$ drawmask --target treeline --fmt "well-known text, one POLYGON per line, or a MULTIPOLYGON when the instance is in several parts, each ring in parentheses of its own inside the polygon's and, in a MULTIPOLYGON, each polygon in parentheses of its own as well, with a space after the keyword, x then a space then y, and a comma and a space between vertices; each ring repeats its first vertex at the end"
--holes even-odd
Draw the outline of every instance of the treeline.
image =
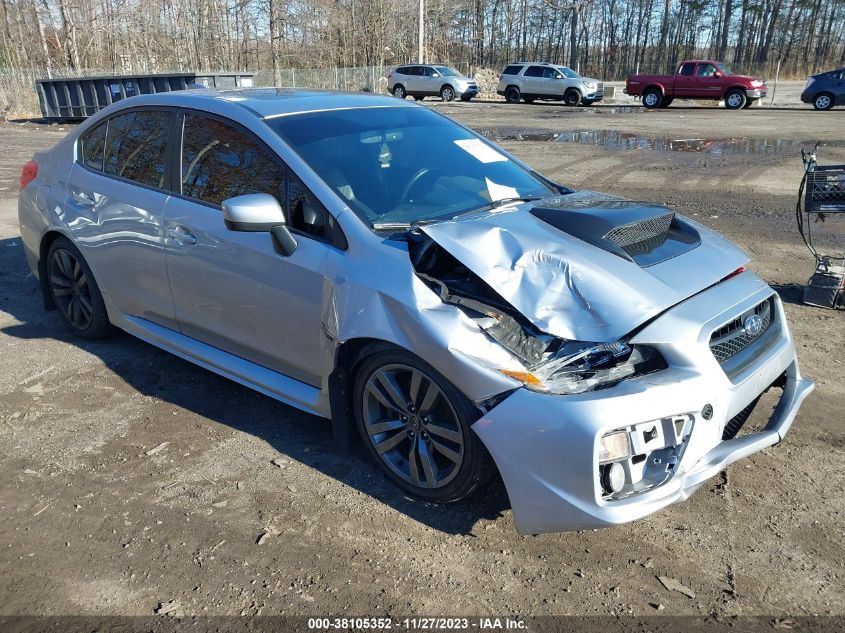
MULTIPOLYGON (((187 70, 253 70, 371 66, 388 66, 417 60, 418 0, 0 0, 0 69, 38 69, 46 74, 57 69, 144 72, 187 70)), ((741 71, 773 75, 778 64, 782 76, 802 77, 817 70, 845 65, 845 0, 426 0, 424 8, 425 60, 454 64, 467 71, 484 66, 499 69, 515 59, 544 59, 567 64, 583 72, 613 80, 632 72, 666 71, 677 59, 701 56, 722 59, 741 71)))

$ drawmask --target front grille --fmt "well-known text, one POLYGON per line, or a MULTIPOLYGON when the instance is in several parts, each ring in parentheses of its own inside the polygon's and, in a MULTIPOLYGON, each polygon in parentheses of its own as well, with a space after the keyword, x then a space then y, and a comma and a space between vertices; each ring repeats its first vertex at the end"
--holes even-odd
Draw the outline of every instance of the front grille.
POLYGON ((736 415, 727 422, 723 431, 722 440, 728 440, 732 439, 737 435, 753 412, 761 396, 758 396, 736 415))
POLYGON ((710 340, 710 349, 721 365, 748 347, 761 338, 771 325, 774 319, 774 313, 773 298, 770 297, 753 308, 739 316, 712 333, 710 340), (747 319, 753 315, 760 317, 761 323, 760 331, 755 334, 746 330, 745 324, 747 319))
POLYGON ((603 82, 598 82, 597 87, 597 92, 603 92, 603 82))
POLYGON ((627 252, 631 256, 649 253, 656 248, 662 245, 665 240, 674 218, 674 213, 668 213, 641 221, 616 227, 604 235, 604 239, 610 240, 627 252))

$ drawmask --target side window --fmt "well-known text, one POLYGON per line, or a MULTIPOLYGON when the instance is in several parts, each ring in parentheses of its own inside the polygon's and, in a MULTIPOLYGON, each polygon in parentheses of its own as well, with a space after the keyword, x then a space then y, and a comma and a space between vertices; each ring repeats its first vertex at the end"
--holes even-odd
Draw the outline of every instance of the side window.
POLYGON ((81 155, 83 164, 92 169, 98 171, 103 171, 103 160, 107 125, 108 121, 105 121, 86 133, 80 138, 81 148, 80 156, 81 155))
POLYGON ((539 66, 531 66, 525 71, 524 76, 529 77, 543 77, 544 73, 544 68, 539 66))
POLYGON ((548 68, 548 67, 544 69, 543 77, 553 79, 562 78, 561 73, 557 70, 553 68, 548 68))
POLYGON ((716 68, 711 64, 699 64, 697 70, 697 76, 702 77, 711 77, 715 76, 716 68))
POLYGON ((289 172, 289 178, 287 204, 289 221, 291 227, 313 236, 323 239, 328 239, 330 230, 329 224, 330 216, 322 205, 296 176, 289 172))
POLYGON ((517 75, 522 67, 518 65, 508 65, 502 73, 504 75, 517 75))
POLYGON ((407 75, 409 70, 405 67, 398 67, 395 72, 402 75, 407 75))
POLYGON ((141 184, 157 188, 164 188, 166 169, 166 150, 172 115, 170 111, 135 111, 112 117, 109 121, 106 134, 104 168, 105 173, 132 180, 141 184))
POLYGON ((411 66, 413 67, 409 67, 408 71, 410 71, 406 74, 413 76, 421 76, 425 73, 422 72, 422 68, 418 66, 411 66))
POLYGON ((218 206, 225 200, 240 195, 255 193, 267 193, 276 197, 281 202, 285 200, 286 170, 279 160, 250 134, 218 120, 187 113, 184 121, 181 166, 182 194, 195 199, 218 206))
POLYGON ((683 76, 692 76, 694 72, 695 65, 691 63, 686 63, 681 65, 679 70, 679 74, 683 76))
POLYGON ((430 77, 434 77, 436 70, 430 67, 425 67, 423 68, 425 76, 430 77))

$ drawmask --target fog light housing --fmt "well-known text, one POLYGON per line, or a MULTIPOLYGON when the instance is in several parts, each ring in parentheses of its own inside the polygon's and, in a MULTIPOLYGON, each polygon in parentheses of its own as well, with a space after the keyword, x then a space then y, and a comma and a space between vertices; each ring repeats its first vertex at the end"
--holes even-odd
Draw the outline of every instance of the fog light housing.
POLYGON ((614 494, 619 492, 624 488, 626 481, 625 469, 620 462, 614 462, 609 464, 605 464, 600 467, 600 483, 605 494, 614 494))

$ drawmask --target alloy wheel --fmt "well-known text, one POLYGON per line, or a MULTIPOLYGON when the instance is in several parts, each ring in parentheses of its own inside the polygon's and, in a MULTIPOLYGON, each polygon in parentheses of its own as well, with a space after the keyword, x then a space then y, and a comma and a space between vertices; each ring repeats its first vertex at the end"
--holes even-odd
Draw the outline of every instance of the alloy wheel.
POLYGON ((454 91, 448 87, 444 87, 441 92, 441 96, 443 100, 448 102, 454 100, 454 91))
POLYGON ((742 104, 742 97, 737 93, 733 93, 728 96, 728 105, 733 108, 739 108, 742 104))
POLYGON ((82 266, 73 253, 62 248, 57 248, 53 253, 49 263, 49 281, 52 294, 56 304, 71 325, 78 330, 82 331, 88 329, 93 320, 93 301, 89 280, 82 266))
POLYGON ((827 95, 821 95, 816 98, 814 105, 815 105, 816 109, 825 110, 829 108, 831 104, 831 98, 827 95))
POLYGON ((460 470, 465 454, 464 438, 457 413, 446 395, 432 378, 420 370, 410 366, 396 363, 383 366, 373 372, 363 389, 363 421, 367 436, 379 457, 392 472, 411 485, 429 489, 443 487, 453 480, 460 470))

